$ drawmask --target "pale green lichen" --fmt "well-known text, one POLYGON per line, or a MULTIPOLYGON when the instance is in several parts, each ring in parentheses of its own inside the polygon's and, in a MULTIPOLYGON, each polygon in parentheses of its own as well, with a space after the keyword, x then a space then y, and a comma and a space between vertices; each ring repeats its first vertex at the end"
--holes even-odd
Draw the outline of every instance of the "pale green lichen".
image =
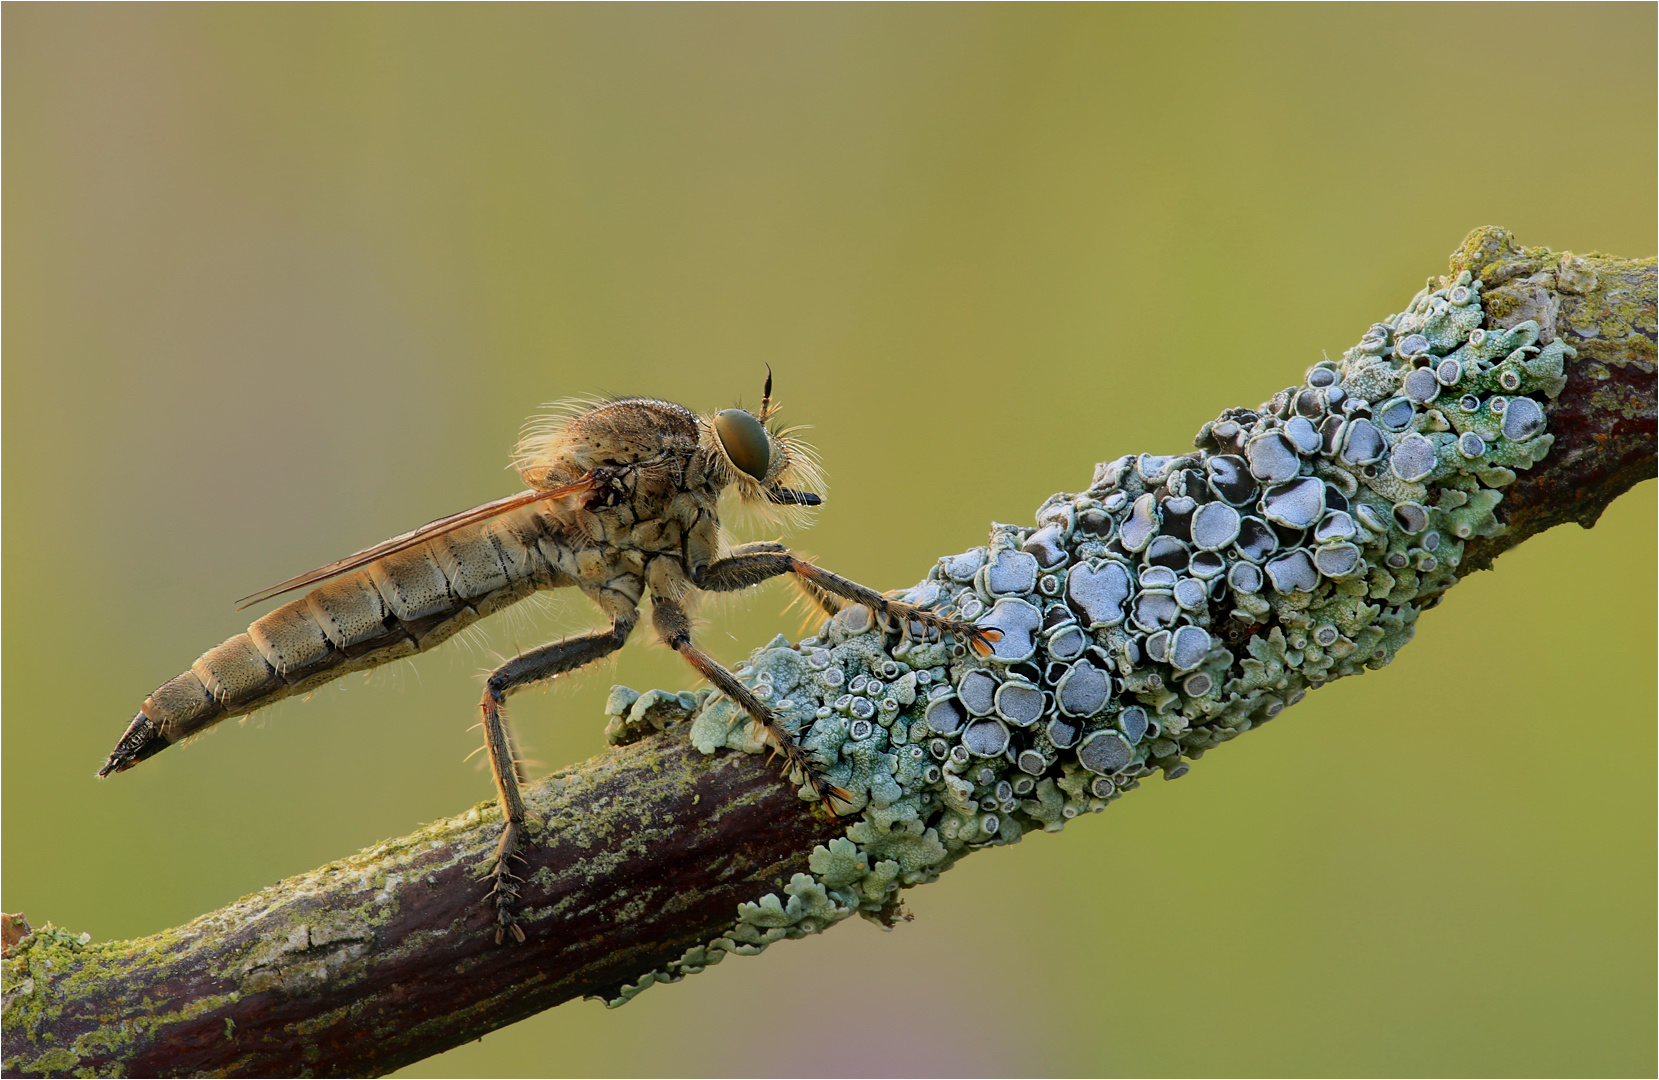
POLYGON ((691 715, 709 696, 709 691, 672 693, 656 689, 642 694, 627 687, 615 686, 607 702, 606 712, 611 718, 604 732, 610 745, 627 745, 665 728, 668 724, 691 715))
MULTIPOLYGON (((1002 631, 991 656, 979 657, 962 643, 876 625, 864 608, 848 608, 796 645, 779 636, 736 669, 830 783, 848 794, 835 808, 851 820, 844 837, 818 847, 784 891, 741 906, 733 929, 622 990, 609 1004, 777 940, 819 932, 855 912, 891 926, 900 889, 934 880, 964 855, 1098 811, 1156 771, 1173 780, 1205 751, 1267 721, 1325 682, 1387 664, 1414 633, 1417 616, 1455 582, 1467 540, 1499 534, 1501 490, 1551 449, 1541 402, 1561 393, 1569 346, 1542 337, 1535 321, 1492 326, 1482 305, 1482 283, 1465 273, 1426 286, 1404 312, 1375 325, 1338 361, 1325 361, 1258 409, 1229 409, 1201 430, 1189 455, 1131 455, 1099 466, 1087 491, 1048 498, 1031 526, 995 525, 986 546, 939 561, 923 583, 896 595, 905 602, 1002 631)), ((688 736, 700 751, 762 752, 765 734, 727 699, 697 702, 688 736)), ((681 716, 694 708, 681 697, 616 688, 609 709, 618 734, 662 727, 641 709, 681 716)))
POLYGON ((756 902, 739 904, 737 923, 724 935, 707 944, 692 947, 678 959, 620 989, 616 997, 606 1000, 609 1007, 621 1006, 648 987, 661 983, 672 983, 722 961, 726 954, 754 955, 776 941, 813 935, 852 915, 858 908, 856 901, 849 899, 844 889, 834 889, 812 875, 797 873, 784 888, 785 897, 769 893, 756 902))

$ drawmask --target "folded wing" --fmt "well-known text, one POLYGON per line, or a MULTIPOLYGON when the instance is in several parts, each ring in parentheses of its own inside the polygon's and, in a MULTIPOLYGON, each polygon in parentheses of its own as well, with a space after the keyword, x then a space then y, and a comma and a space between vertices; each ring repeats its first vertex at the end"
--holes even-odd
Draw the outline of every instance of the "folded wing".
POLYGON ((594 489, 595 482, 591 476, 550 490, 530 490, 489 502, 437 520, 336 561, 296 576, 240 599, 236 604, 239 610, 289 592, 300 589, 416 546, 433 538, 539 501, 581 494, 594 489))

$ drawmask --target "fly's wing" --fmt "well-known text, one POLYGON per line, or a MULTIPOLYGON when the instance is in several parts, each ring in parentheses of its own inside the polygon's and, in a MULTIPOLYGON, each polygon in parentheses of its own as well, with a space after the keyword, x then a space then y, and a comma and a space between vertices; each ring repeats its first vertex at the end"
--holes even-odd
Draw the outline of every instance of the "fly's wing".
POLYGON ((236 604, 239 610, 289 592, 306 587, 388 556, 417 546, 433 538, 539 501, 579 494, 592 490, 596 483, 590 475, 570 484, 547 490, 533 490, 506 497, 442 518, 341 559, 292 578, 240 599, 236 604))

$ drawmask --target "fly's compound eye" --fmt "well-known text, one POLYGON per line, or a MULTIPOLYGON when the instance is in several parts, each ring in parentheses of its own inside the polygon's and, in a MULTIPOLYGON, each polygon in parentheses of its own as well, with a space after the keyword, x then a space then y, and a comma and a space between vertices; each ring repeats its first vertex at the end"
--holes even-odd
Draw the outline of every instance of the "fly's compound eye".
POLYGON ((731 463, 757 481, 764 481, 768 473, 771 451, 769 438, 762 424, 749 412, 739 409, 730 409, 719 412, 714 419, 715 430, 731 463))

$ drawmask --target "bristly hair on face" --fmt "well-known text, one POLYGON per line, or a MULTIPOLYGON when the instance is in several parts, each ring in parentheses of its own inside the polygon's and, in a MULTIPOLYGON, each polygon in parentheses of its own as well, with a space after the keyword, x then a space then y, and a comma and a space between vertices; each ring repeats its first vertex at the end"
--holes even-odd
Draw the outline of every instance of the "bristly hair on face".
MULTIPOLYGON (((775 433, 789 462, 787 473, 779 479, 782 485, 794 490, 807 492, 817 496, 821 502, 827 499, 827 476, 816 448, 797 434, 810 430, 812 425, 781 426, 775 433)), ((782 505, 768 504, 781 513, 781 518, 791 527, 804 526, 810 522, 816 511, 816 506, 793 504, 782 505)))
MULTIPOLYGON (((722 520, 736 519, 741 522, 792 530, 809 524, 816 508, 810 505, 777 502, 768 495, 768 490, 779 488, 808 493, 823 498, 825 491, 826 478, 816 449, 797 434, 810 429, 810 425, 779 426, 774 421, 762 424, 769 442, 769 466, 764 480, 757 480, 733 463, 715 428, 713 416, 699 417, 702 447, 725 465, 728 482, 735 497, 729 505, 735 513, 728 515, 723 507, 722 520)), ((771 404, 769 419, 777 413, 777 404, 771 404)))

